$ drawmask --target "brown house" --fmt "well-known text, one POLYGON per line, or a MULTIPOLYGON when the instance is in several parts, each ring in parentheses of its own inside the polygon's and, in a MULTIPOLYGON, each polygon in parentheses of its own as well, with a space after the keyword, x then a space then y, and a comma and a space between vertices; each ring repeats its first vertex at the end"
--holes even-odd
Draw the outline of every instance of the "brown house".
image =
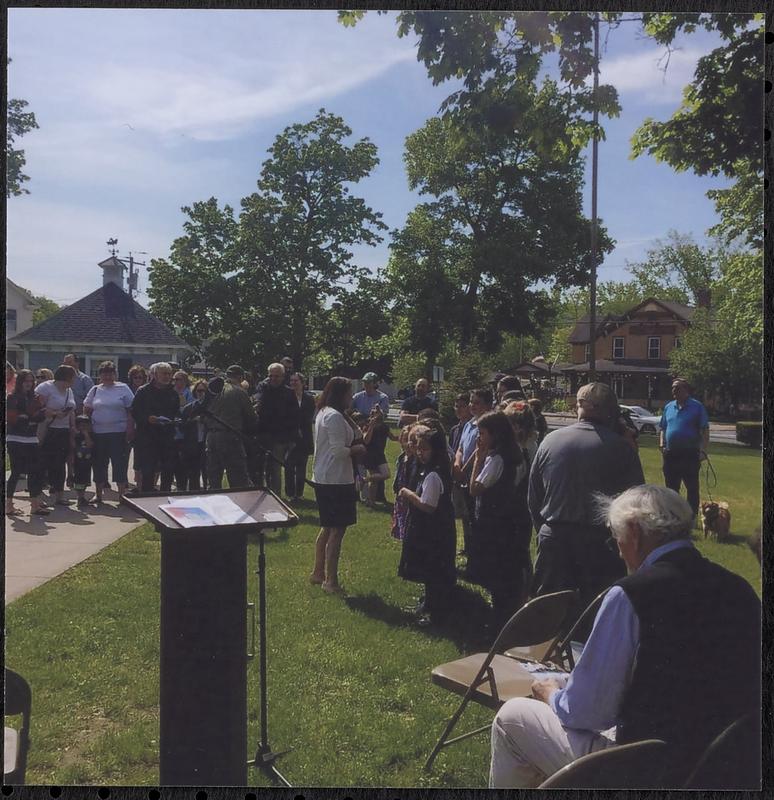
MULTIPOLYGON (((680 346, 681 338, 689 325, 695 309, 677 302, 649 298, 622 315, 606 315, 598 321, 594 338, 594 350, 597 379, 611 385, 622 403, 632 405, 660 405, 671 398, 671 376, 669 368, 669 355, 673 348, 680 346)), ((569 338, 572 349, 572 365, 563 368, 570 380, 571 393, 575 393, 578 387, 587 381, 590 353, 590 328, 588 315, 578 320, 569 338)))

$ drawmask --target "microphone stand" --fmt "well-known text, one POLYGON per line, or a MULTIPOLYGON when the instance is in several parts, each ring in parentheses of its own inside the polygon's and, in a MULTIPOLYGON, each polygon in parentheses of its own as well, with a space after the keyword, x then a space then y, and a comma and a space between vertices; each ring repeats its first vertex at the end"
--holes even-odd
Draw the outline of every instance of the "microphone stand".
MULTIPOLYGON (((269 743, 268 732, 268 667, 267 663, 266 572, 265 538, 263 529, 257 529, 259 546, 258 567, 256 571, 259 581, 259 682, 260 738, 254 757, 246 763, 261 770, 272 781, 288 788, 293 787, 276 767, 275 763, 278 758, 290 752, 292 748, 277 752, 273 751, 269 743)), ((186 419, 191 420, 201 415, 212 419, 228 431, 236 435, 245 443, 249 435, 236 428, 202 405, 200 405, 195 414, 190 413, 186 419)), ((282 464, 285 464, 264 447, 257 445, 262 452, 282 464)))

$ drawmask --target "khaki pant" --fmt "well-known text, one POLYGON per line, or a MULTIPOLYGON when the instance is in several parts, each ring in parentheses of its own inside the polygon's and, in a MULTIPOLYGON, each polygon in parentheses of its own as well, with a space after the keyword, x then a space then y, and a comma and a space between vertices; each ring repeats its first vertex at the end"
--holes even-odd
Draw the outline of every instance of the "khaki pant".
POLYGON ((534 788, 563 767, 584 755, 615 745, 612 730, 602 733, 564 728, 549 705, 531 698, 518 698, 507 701, 499 711, 493 722, 491 732, 491 756, 489 788, 534 788))

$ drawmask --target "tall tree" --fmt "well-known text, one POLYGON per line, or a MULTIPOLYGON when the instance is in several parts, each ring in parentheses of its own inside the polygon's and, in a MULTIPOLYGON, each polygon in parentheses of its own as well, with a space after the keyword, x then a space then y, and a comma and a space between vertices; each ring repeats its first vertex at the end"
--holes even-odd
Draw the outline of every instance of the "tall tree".
POLYGON ((714 288, 720 276, 719 251, 709 248, 703 248, 696 244, 690 235, 681 234, 674 230, 670 230, 666 240, 655 240, 654 245, 647 252, 644 262, 628 263, 628 271, 633 275, 635 284, 642 295, 674 300, 689 304, 698 305, 701 291, 714 288))
MULTIPOLYGON (((523 80, 476 97, 467 110, 428 120, 424 127, 407 138, 405 158, 410 187, 435 197, 432 213, 457 241, 460 257, 453 280, 459 280, 462 290, 457 315, 462 348, 476 342, 488 352, 496 351, 505 332, 530 333, 549 312, 542 293, 533 290, 537 281, 551 279, 563 286, 581 282, 589 267, 588 222, 583 216, 581 199, 582 171, 578 150, 567 130, 564 105, 553 81, 545 80, 539 88, 530 74, 523 80)), ((611 249, 611 243, 602 230, 600 252, 611 249)))
MULTIPOLYGON (((25 153, 23 149, 18 149, 13 146, 18 138, 39 127, 33 112, 24 110, 29 106, 28 102, 22 99, 9 99, 7 106, 7 135, 6 158, 6 197, 30 193, 22 184, 29 180, 28 176, 22 171, 26 163, 25 153)), ((12 59, 8 59, 9 66, 12 59)))
POLYGON ((407 326, 407 346, 411 351, 424 353, 424 374, 430 374, 446 341, 459 341, 461 329, 457 311, 462 301, 462 275, 467 273, 466 264, 468 249, 466 241, 438 203, 419 204, 409 214, 403 229, 394 231, 390 257, 386 274, 394 304, 394 311, 402 316, 407 326))
POLYGON ((311 322, 311 348, 305 360, 306 368, 312 367, 323 372, 341 373, 342 369, 356 369, 360 374, 371 369, 382 375, 388 371, 390 364, 386 353, 377 350, 373 343, 391 331, 390 296, 387 282, 378 278, 364 276, 359 279, 355 290, 340 292, 330 305, 314 315, 311 322))
POLYGON ((184 236, 174 242, 169 259, 153 260, 151 271, 151 308, 165 320, 177 326, 196 343, 207 341, 210 359, 226 360, 227 352, 243 361, 266 362, 288 352, 299 365, 310 351, 310 321, 363 273, 352 261, 352 245, 360 244, 374 245, 382 240, 378 232, 386 228, 379 214, 350 192, 349 185, 365 178, 378 163, 375 146, 366 137, 349 145, 345 142, 353 133, 341 118, 321 110, 309 123, 291 125, 277 136, 262 167, 256 192, 243 199, 238 221, 229 206, 220 211, 215 199, 183 209, 188 215, 184 236))
POLYGON ((679 32, 691 32, 699 28, 715 32, 721 37, 722 44, 698 60, 693 80, 684 89, 682 104, 668 121, 661 122, 648 117, 635 133, 632 140, 632 151, 635 156, 645 152, 681 171, 689 169, 700 175, 723 173, 730 177, 737 177, 741 164, 756 164, 756 172, 762 169, 763 41, 763 14, 707 13, 678 14, 680 13, 643 13, 643 31, 665 46, 671 46, 679 32))

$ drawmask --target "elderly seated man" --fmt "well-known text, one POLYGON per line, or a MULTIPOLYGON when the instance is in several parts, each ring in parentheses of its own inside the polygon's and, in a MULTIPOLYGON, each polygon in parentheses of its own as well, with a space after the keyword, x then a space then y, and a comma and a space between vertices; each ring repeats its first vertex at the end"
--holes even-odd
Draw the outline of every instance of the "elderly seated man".
POLYGON ((641 485, 629 489, 614 499, 598 496, 602 516, 611 530, 629 574, 611 587, 597 613, 592 632, 565 686, 554 680, 535 681, 532 688, 533 697, 510 700, 501 708, 492 725, 490 788, 532 787, 577 758, 602 748, 652 738, 668 742, 668 765, 663 787, 680 788, 708 744, 727 726, 750 710, 760 709, 760 601, 747 581, 701 556, 690 541, 693 510, 676 492, 661 486, 641 485))

